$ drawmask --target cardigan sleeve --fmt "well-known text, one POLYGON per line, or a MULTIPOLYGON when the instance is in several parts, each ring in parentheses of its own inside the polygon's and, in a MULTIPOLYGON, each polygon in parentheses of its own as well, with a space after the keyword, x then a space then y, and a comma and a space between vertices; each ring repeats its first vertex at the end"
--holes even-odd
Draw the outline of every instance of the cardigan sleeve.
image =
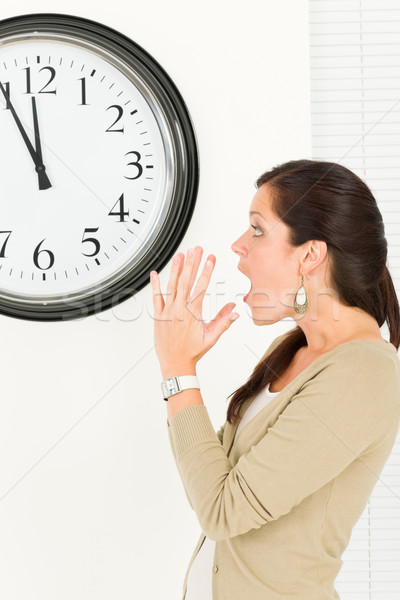
MULTIPOLYGON (((173 437, 171 433, 171 429, 167 418, 167 424, 169 441, 173 456, 177 466, 179 474, 180 474, 184 488, 185 493, 190 506, 194 511, 184 480, 180 471, 179 464, 176 459, 176 454, 175 450, 173 437)), ((286 332, 275 339, 270 345, 259 361, 256 366, 272 351, 289 332, 286 332)), ((219 429, 216 433, 217 438, 222 445, 223 442, 223 435, 225 427, 226 421, 219 429)))
MULTIPOLYGON (((180 474, 179 464, 177 463, 175 450, 174 445, 173 437, 171 433, 171 429, 169 425, 168 424, 168 420, 167 420, 169 440, 174 459, 176 463, 178 470, 179 473, 181 477, 187 499, 191 508, 194 510, 194 509, 188 494, 188 491, 185 485, 184 480, 181 473, 180 474)), ((216 433, 216 435, 221 444, 222 444, 223 436, 223 432, 225 427, 225 423, 216 433)))
POLYGON ((398 374, 392 361, 382 361, 376 366, 377 353, 345 346, 325 363, 317 375, 305 382, 263 437, 232 466, 214 430, 205 405, 192 405, 175 414, 170 421, 170 431, 174 445, 176 462, 187 493, 205 536, 217 541, 237 536, 286 514, 305 498, 332 480, 362 453, 381 441, 398 426, 400 417, 398 374))

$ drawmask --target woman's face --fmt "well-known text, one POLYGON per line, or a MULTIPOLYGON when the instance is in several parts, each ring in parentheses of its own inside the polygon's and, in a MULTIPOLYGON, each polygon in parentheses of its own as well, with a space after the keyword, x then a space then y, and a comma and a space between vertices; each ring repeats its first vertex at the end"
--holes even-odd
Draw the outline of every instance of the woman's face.
POLYGON ((249 211, 249 226, 246 230, 231 246, 232 250, 241 257, 237 267, 251 280, 251 289, 248 295, 242 299, 251 307, 253 320, 259 325, 275 323, 288 316, 293 318, 296 314, 293 307, 294 297, 301 283, 300 268, 298 257, 300 248, 290 246, 288 240, 289 228, 272 213, 268 183, 264 184, 257 191, 252 201, 249 211))

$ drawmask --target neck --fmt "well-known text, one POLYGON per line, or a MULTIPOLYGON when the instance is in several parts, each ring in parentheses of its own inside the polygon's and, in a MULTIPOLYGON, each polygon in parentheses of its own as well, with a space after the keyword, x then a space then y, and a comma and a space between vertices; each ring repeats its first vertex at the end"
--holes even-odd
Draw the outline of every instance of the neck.
POLYGON ((310 353, 325 353, 339 344, 352 339, 383 339, 381 335, 379 326, 376 320, 370 315, 364 311, 356 307, 349 307, 339 303, 326 296, 322 296, 323 299, 319 301, 319 306, 310 299, 310 309, 303 315, 296 315, 296 322, 303 330, 307 340, 307 348, 310 353))

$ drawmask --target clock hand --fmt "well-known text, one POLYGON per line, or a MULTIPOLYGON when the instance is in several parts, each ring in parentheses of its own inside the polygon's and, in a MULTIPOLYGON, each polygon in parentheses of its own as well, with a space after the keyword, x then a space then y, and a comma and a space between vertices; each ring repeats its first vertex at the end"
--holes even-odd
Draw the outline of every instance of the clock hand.
POLYGON ((32 95, 32 101, 33 121, 34 125, 35 141, 36 153, 39 163, 40 164, 36 164, 36 170, 38 174, 39 189, 47 189, 52 186, 45 172, 45 167, 43 163, 42 155, 41 142, 40 138, 39 129, 38 119, 36 105, 36 98, 32 95))
POLYGON ((39 188, 44 190, 52 186, 43 168, 42 162, 39 158, 32 145, 20 120, 12 104, 10 99, 1 82, 0 83, 0 88, 6 100, 20 132, 31 156, 34 162, 38 174, 43 172, 42 176, 39 180, 39 188), (42 183, 42 188, 40 184, 40 183, 42 183))

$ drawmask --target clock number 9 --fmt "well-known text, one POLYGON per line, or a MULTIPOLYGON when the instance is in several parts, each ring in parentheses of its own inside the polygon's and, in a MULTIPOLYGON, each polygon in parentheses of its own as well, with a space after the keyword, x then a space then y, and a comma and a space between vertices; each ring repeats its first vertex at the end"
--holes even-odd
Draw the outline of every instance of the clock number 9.
POLYGON ((33 256, 33 261, 35 266, 40 269, 42 270, 46 270, 50 269, 53 265, 55 260, 54 255, 50 250, 44 249, 40 249, 41 244, 45 241, 45 237, 38 245, 35 249, 33 256), (43 254, 41 253, 45 253, 48 255, 49 261, 49 265, 46 267, 40 266, 38 262, 39 256, 39 254, 43 254))
POLYGON ((90 237, 83 239, 87 232, 88 233, 93 233, 97 232, 99 228, 95 228, 85 228, 82 238, 82 243, 89 242, 93 243, 95 246, 95 251, 90 254, 81 252, 85 256, 92 257, 99 253, 100 249, 100 243, 96 238, 90 237))

